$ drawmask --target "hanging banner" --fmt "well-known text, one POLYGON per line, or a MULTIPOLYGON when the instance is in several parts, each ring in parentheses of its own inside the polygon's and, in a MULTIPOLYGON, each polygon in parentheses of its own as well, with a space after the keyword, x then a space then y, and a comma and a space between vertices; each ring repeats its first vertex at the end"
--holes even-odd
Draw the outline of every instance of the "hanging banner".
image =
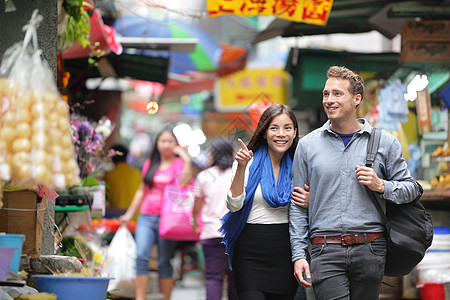
POLYGON ((419 131, 419 135, 422 135, 421 136, 425 133, 431 132, 431 117, 430 98, 428 90, 428 88, 423 89, 425 90, 419 91, 417 92, 416 105, 418 125, 419 131))
POLYGON ((222 112, 235 112, 248 111, 251 104, 260 101, 271 101, 275 103, 287 104, 289 96, 289 83, 290 75, 286 71, 278 69, 254 69, 250 70, 246 69, 245 70, 223 77, 216 81, 214 97, 216 110, 222 112))
POLYGON ((297 22, 319 25, 326 25, 332 8, 333 0, 208 0, 207 6, 210 17, 216 17, 222 15, 235 15, 247 17, 256 16, 272 16, 297 22))

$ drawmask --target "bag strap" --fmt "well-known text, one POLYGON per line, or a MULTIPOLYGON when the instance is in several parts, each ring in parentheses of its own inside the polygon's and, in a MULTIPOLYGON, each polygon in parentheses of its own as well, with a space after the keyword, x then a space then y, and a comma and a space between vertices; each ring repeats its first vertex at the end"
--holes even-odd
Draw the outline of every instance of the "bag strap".
POLYGON ((371 134, 370 134, 367 148, 366 167, 368 167, 372 168, 375 160, 376 154, 377 154, 381 136, 381 130, 377 128, 373 128, 371 134))
MULTIPOLYGON (((381 137, 381 129, 375 128, 373 128, 371 134, 369 135, 369 139, 367 147, 366 167, 368 167, 372 168, 373 166, 378 149, 381 137)), ((378 212, 386 225, 388 222, 386 215, 381 206, 376 196, 375 192, 369 189, 371 196, 371 198, 375 205, 378 212)))

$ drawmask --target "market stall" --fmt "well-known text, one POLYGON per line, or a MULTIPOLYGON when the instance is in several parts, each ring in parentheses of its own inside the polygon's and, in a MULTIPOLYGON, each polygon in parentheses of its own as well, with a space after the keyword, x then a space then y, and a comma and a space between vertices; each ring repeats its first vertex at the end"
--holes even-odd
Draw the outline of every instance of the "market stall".
POLYGON ((92 215, 97 214, 101 219, 105 210, 105 187, 96 179, 108 158, 108 154, 104 149, 104 141, 111 131, 112 124, 105 119, 94 123, 81 116, 69 112, 69 106, 59 93, 53 74, 46 61, 41 56, 42 50, 38 49, 37 29, 43 18, 36 9, 29 22, 24 27, 25 34, 22 42, 12 45, 4 54, 0 68, 0 95, 1 107, 0 130, 0 226, 1 270, 0 287, 12 285, 25 288, 7 293, 16 295, 40 292, 42 299, 73 299, 54 289, 55 285, 49 283, 58 278, 79 277, 77 290, 85 282, 93 285, 91 291, 97 290, 98 295, 91 297, 87 288, 85 296, 78 294, 79 297, 86 299, 105 299, 109 278, 101 273, 105 256, 100 245, 96 244, 94 239, 80 238, 69 234, 70 230, 77 230, 80 225, 92 225, 92 215), (46 218, 51 219, 52 225, 49 233, 53 236, 50 246, 52 250, 70 248, 64 238, 72 236, 72 248, 80 251, 78 256, 68 252, 63 255, 42 255, 44 224, 46 218), (61 215, 55 222, 50 204, 56 208, 56 216, 61 215), (106 285, 98 290, 101 278, 106 285), (82 216, 72 214, 83 212, 82 216), (32 289, 28 284, 38 289, 32 289), (57 294, 52 296, 47 293, 57 294))

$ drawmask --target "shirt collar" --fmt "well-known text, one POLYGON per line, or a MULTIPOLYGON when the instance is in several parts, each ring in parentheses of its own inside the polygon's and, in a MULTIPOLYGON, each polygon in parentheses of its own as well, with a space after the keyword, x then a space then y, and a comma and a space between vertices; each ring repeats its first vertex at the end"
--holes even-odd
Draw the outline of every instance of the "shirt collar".
MULTIPOLYGON (((356 132, 360 134, 366 132, 370 134, 372 131, 373 127, 363 118, 358 118, 357 121, 362 124, 363 124, 363 126, 360 131, 356 132)), ((320 129, 320 131, 328 131, 329 133, 333 133, 333 132, 330 127, 331 122, 329 121, 331 120, 327 120, 327 121, 320 129)))

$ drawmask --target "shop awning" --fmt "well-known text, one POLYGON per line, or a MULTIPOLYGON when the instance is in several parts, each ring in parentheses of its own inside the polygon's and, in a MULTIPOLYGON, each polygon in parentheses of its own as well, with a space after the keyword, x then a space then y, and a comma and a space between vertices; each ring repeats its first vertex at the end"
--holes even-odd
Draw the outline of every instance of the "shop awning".
POLYGON ((86 58, 72 59, 64 59, 64 68, 69 72, 75 76, 79 76, 85 78, 109 77, 126 78, 149 81, 158 82, 166 84, 168 76, 169 59, 162 57, 154 57, 136 54, 133 55, 124 53, 118 55, 111 53, 104 57, 100 58, 96 65, 91 65, 86 58))
MULTIPOLYGON (((215 39, 197 27, 185 21, 175 19, 161 20, 155 18, 136 16, 124 16, 116 19, 113 26, 120 35, 127 38, 168 38, 172 38, 181 40, 186 39, 191 42, 193 38, 197 41, 193 51, 189 53, 184 53, 172 51, 155 51, 151 48, 146 48, 142 53, 149 56, 159 56, 170 57, 170 72, 174 73, 183 74, 189 71, 211 71, 216 69, 218 65, 222 49, 215 39)), ((126 53, 134 53, 136 47, 124 47, 126 53)))
POLYGON ((398 1, 380 0, 334 0, 332 10, 326 26, 310 25, 311 24, 293 22, 281 19, 274 20, 267 28, 256 35, 251 44, 253 44, 279 36, 288 37, 340 33, 361 33, 375 30, 379 32, 390 39, 399 34, 405 21, 418 17, 425 19, 446 19, 450 18, 450 0, 427 1, 427 0, 416 1, 396 0, 398 1))
MULTIPOLYGON (((115 29, 112 27, 104 24, 98 9, 94 9, 91 17, 90 18, 90 34, 89 38, 92 45, 99 44, 94 49, 104 51, 105 56, 106 55, 112 52, 116 54, 121 54, 123 49, 120 43, 116 40, 116 36, 115 29)), ((63 51, 62 55, 63 59, 72 59, 76 58, 89 57, 92 51, 91 48, 87 47, 83 48, 79 42, 75 42, 73 46, 63 51)))

